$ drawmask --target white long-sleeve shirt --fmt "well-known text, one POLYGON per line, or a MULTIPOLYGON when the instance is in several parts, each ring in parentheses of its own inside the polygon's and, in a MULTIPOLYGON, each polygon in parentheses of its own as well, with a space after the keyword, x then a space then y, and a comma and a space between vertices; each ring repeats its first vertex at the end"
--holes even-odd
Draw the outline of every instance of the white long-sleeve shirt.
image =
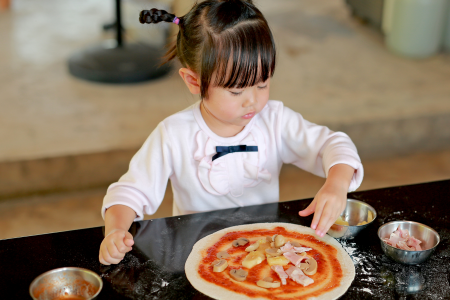
POLYGON ((349 192, 356 190, 361 184, 363 177, 363 168, 355 146, 351 140, 345 133, 332 131, 326 127, 308 122, 298 113, 284 106, 282 102, 270 100, 260 113, 256 115, 242 131, 233 137, 221 137, 212 132, 206 124, 201 115, 199 102, 163 120, 150 135, 140 149, 131 160, 128 172, 109 187, 103 202, 102 211, 103 219, 106 208, 120 204, 132 208, 137 214, 136 220, 142 220, 145 214, 154 214, 163 200, 168 179, 171 180, 174 198, 174 214, 182 214, 277 202, 279 198, 279 174, 283 163, 293 164, 302 169, 322 177, 327 177, 329 169, 336 164, 347 164, 356 170, 351 181, 349 192), (212 157, 216 154, 216 146, 234 146, 236 145, 258 146, 258 152, 239 152, 227 154, 213 161, 212 157))

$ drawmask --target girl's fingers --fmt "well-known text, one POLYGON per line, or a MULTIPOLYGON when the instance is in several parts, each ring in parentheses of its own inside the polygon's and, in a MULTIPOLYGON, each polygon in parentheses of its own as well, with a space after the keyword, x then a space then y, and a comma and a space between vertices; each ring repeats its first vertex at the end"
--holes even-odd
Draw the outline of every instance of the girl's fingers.
POLYGON ((102 246, 104 247, 101 247, 100 252, 101 250, 101 255, 103 259, 105 265, 110 265, 112 262, 113 264, 112 259, 109 254, 107 249, 106 246, 102 246))
POLYGON ((113 257, 118 258, 123 258, 126 252, 130 251, 132 249, 126 245, 124 244, 126 234, 124 233, 122 233, 112 239, 112 243, 115 247, 117 249, 118 253, 114 253, 113 257))
POLYGON ((111 265, 105 261, 102 254, 101 250, 100 248, 99 255, 99 260, 101 264, 106 265, 111 265))
POLYGON ((323 210, 328 212, 330 212, 329 216, 327 219, 327 214, 324 212, 322 216, 321 221, 319 225, 319 230, 323 233, 322 236, 326 233, 335 222, 339 216, 345 208, 345 203, 340 205, 341 206, 340 208, 336 210, 328 203, 327 207, 323 210))
MULTIPOLYGON (((322 213, 325 203, 321 201, 322 202, 317 201, 316 207, 312 223, 311 224, 311 228, 315 230, 316 230, 319 222, 322 216, 322 213)), ((317 229, 316 234, 320 235, 321 231, 320 233, 317 229)))
POLYGON ((109 243, 105 244, 105 251, 102 252, 104 258, 107 262, 115 264, 119 263, 122 259, 124 255, 125 254, 119 253, 119 252, 113 242, 112 241, 109 243))
POLYGON ((327 233, 331 226, 334 224, 335 220, 334 218, 330 218, 326 224, 323 233, 324 231, 324 236, 325 234, 326 233, 327 233))
POLYGON ((299 215, 304 217, 307 216, 312 215, 310 214, 314 213, 316 207, 316 203, 317 203, 315 199, 314 199, 307 208, 299 212, 299 215))
POLYGON ((125 253, 131 250, 131 248, 125 245, 123 239, 116 239, 114 240, 113 241, 114 245, 118 252, 111 256, 115 257, 113 258, 118 258, 122 259, 124 257, 125 253))
POLYGON ((318 235, 320 236, 324 236, 328 230, 327 225, 331 219, 332 213, 332 208, 330 204, 329 203, 325 203, 327 204, 325 205, 321 216, 320 215, 320 220, 318 225, 317 227, 317 231, 319 231, 318 235))
POLYGON ((132 248, 131 248, 134 244, 133 236, 130 234, 132 233, 126 232, 124 240, 124 244, 128 247, 129 247, 129 250, 127 251, 131 251, 132 248))

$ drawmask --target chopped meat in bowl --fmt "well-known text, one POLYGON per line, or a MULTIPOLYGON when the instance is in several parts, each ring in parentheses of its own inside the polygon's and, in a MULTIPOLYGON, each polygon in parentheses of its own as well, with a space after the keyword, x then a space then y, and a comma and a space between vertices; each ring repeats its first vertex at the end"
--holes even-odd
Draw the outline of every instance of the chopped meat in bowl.
POLYGON ((406 229, 402 230, 399 225, 396 231, 392 232, 389 238, 383 238, 382 240, 389 245, 395 247, 399 249, 413 251, 421 251, 426 249, 422 249, 421 245, 419 245, 423 242, 419 240, 410 235, 409 231, 406 229))

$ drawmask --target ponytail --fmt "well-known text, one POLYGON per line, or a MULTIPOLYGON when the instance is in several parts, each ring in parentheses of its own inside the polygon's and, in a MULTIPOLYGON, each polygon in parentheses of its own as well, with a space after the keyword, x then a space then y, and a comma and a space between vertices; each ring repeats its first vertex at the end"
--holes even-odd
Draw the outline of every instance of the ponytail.
POLYGON ((141 11, 139 16, 139 20, 141 24, 147 24, 163 22, 173 22, 179 20, 175 15, 167 12, 168 11, 163 10, 159 10, 155 8, 154 8, 150 10, 143 10, 141 11))

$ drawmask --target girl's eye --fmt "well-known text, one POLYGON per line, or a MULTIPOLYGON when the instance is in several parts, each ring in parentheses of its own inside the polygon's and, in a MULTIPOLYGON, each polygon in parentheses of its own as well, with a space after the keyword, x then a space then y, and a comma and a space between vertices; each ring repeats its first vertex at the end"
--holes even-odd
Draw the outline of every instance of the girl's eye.
POLYGON ((235 96, 238 96, 242 94, 242 92, 234 92, 230 91, 231 94, 235 96))
POLYGON ((263 86, 258 86, 258 89, 263 89, 267 88, 267 85, 263 86))

